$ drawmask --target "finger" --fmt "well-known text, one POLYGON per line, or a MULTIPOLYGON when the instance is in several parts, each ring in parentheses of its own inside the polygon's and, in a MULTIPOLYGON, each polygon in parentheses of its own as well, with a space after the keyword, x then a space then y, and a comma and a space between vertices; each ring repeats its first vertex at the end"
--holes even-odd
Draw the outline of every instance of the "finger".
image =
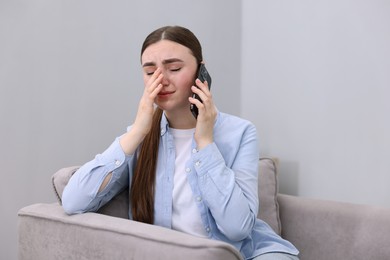
POLYGON ((200 114, 202 114, 205 108, 204 104, 202 102, 195 98, 189 97, 189 102, 193 104, 197 107, 200 114))
POLYGON ((208 82, 206 81, 202 82, 200 79, 196 79, 195 84, 196 82, 196 84, 201 90, 207 94, 210 93, 209 87, 208 86, 208 82))
POLYGON ((155 98, 161 90, 163 88, 163 84, 159 83, 153 91, 151 92, 151 96, 155 98))
POLYGON ((155 80, 162 72, 160 68, 157 68, 153 73, 151 77, 151 80, 155 80))
POLYGON ((154 103, 156 98, 157 98, 158 93, 162 90, 163 86, 161 83, 157 85, 154 89, 150 89, 149 91, 145 91, 145 93, 144 97, 148 100, 149 100, 148 103, 154 103))
POLYGON ((202 102, 207 102, 205 103, 209 102, 211 96, 210 91, 207 95, 204 91, 198 87, 194 86, 192 86, 191 89, 193 93, 197 94, 200 98, 202 102))
POLYGON ((152 93, 161 83, 164 76, 162 75, 164 74, 159 74, 159 76, 152 81, 148 86, 146 86, 147 91, 150 93, 152 93))
POLYGON ((160 80, 158 79, 162 77, 162 72, 160 68, 157 68, 149 79, 146 83, 146 86, 144 87, 152 86, 155 81, 160 80))

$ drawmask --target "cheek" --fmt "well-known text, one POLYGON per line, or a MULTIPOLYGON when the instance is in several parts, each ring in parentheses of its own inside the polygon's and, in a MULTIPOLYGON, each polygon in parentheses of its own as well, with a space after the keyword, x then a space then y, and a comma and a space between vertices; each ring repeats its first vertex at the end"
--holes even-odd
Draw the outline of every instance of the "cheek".
POLYGON ((188 77, 184 83, 183 81, 183 85, 185 85, 188 89, 192 88, 190 87, 193 86, 195 83, 194 79, 192 77, 188 77))
POLYGON ((187 90, 191 92, 191 86, 195 85, 195 78, 193 74, 194 73, 188 72, 177 78, 177 82, 178 86, 180 86, 181 89, 187 90))
POLYGON ((191 85, 192 86, 196 83, 192 80, 191 76, 180 82, 180 87, 181 91, 185 97, 188 97, 192 95, 191 85))
POLYGON ((143 82, 145 86, 149 78, 147 77, 149 76, 143 75, 143 82))

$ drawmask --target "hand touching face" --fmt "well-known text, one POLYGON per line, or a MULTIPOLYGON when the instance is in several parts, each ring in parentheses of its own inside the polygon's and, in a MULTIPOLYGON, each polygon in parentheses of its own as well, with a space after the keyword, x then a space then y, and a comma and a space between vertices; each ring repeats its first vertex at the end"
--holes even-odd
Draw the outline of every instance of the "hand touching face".
POLYGON ((171 41, 166 40, 162 40, 147 47, 142 55, 141 59, 144 75, 145 87, 155 71, 159 69, 162 75, 161 81, 162 87, 155 99, 155 104, 165 111, 182 110, 188 112, 189 108, 189 104, 188 97, 192 95, 191 85, 192 87, 194 84, 195 76, 197 68, 197 63, 195 58, 187 47, 171 41))

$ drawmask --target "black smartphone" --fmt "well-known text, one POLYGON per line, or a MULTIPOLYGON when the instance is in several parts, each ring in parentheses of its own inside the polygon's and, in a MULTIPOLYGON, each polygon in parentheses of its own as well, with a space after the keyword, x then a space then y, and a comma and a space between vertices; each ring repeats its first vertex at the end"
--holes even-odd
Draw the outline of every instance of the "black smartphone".
MULTIPOLYGON (((200 64, 198 68, 198 74, 197 78, 201 81, 203 82, 207 81, 209 90, 211 87, 211 77, 208 72, 204 64, 200 64)), ((190 109, 195 118, 197 118, 198 114, 198 109, 196 105, 192 104, 190 105, 190 109)), ((201 103, 202 101, 198 95, 194 93, 192 97, 198 99, 201 103)))

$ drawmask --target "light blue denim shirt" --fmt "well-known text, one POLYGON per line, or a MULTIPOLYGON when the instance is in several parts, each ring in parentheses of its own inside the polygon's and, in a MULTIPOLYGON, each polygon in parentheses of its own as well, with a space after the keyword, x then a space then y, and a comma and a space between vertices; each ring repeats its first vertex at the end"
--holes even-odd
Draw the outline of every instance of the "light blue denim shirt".
MULTIPOLYGON (((186 164, 187 178, 198 206, 202 221, 209 238, 228 242, 237 248, 246 259, 268 252, 284 252, 292 254, 298 254, 298 250, 289 242, 281 238, 262 220, 257 219, 258 206, 258 164, 259 154, 256 128, 250 122, 234 116, 218 112, 214 130, 214 142, 206 147, 198 151, 194 139, 192 143, 191 158, 186 164)), ((121 191, 130 186, 134 168, 137 159, 137 155, 126 155, 121 148, 118 136, 108 149, 80 168, 73 176, 64 190, 62 200, 65 211, 69 214, 79 213, 97 210, 121 191), (103 191, 97 192, 105 177, 111 172, 113 173, 110 181, 103 191)), ((161 121, 161 134, 156 175, 154 224, 171 229, 173 177, 175 168, 175 144, 166 118, 164 114, 161 121)), ((129 218, 133 219, 129 210, 129 218)))

